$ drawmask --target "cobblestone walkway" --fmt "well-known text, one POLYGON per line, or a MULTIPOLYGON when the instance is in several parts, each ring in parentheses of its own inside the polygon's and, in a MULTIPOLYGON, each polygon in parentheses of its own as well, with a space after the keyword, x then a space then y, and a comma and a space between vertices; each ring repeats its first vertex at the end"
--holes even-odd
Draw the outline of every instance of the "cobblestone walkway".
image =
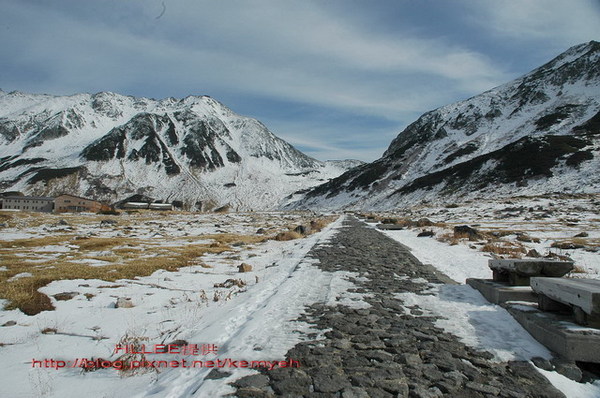
POLYGON ((400 300, 394 298, 394 293, 409 292, 426 295, 427 284, 410 281, 420 277, 432 283, 444 283, 449 281, 433 269, 418 262, 406 248, 354 218, 348 218, 343 227, 327 246, 318 246, 311 251, 310 256, 320 261, 319 267, 326 271, 349 271, 359 273, 362 281, 355 280, 358 293, 369 293, 371 297, 364 299, 372 306, 367 309, 354 309, 344 306, 313 305, 300 320, 308 321, 320 329, 328 329, 323 340, 299 343, 285 355, 301 362, 301 368, 280 368, 239 379, 235 384, 238 397, 267 397, 276 396, 299 397, 495 397, 564 397, 562 393, 557 390, 527 362, 494 363, 490 361, 491 354, 467 347, 455 337, 434 326, 435 318, 420 316, 419 308, 412 308, 412 314, 406 313, 400 300), (394 274, 408 279, 404 280, 393 279, 394 274))

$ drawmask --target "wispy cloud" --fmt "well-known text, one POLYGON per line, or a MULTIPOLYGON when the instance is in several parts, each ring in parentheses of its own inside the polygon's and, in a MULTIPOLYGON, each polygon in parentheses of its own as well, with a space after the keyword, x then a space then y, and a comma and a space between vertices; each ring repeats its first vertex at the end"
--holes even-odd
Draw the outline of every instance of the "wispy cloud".
POLYGON ((475 2, 466 0, 474 11, 472 15, 481 28, 503 39, 516 39, 521 46, 534 42, 543 42, 546 46, 554 44, 555 49, 563 50, 570 46, 584 42, 600 39, 600 3, 596 0, 577 0, 573 1, 553 0, 509 0, 498 2, 475 2))
POLYGON ((289 115, 285 108, 291 104, 322 108, 322 113, 353 115, 365 119, 378 118, 371 131, 387 139, 389 125, 405 126, 422 112, 484 91, 528 71, 506 66, 504 52, 485 43, 506 40, 518 47, 521 54, 527 51, 527 43, 554 51, 562 43, 591 40, 600 31, 594 22, 599 14, 591 1, 581 0, 573 4, 556 0, 501 3, 468 1, 459 2, 463 12, 451 12, 453 6, 435 3, 436 9, 448 8, 450 20, 431 20, 429 25, 416 27, 407 16, 401 24, 387 18, 385 29, 372 29, 372 23, 357 23, 369 7, 383 7, 395 12, 413 12, 418 6, 402 1, 369 3, 329 1, 195 1, 190 0, 168 1, 148 0, 82 2, 78 0, 54 2, 5 0, 0 20, 3 74, 0 78, 0 87, 34 92, 65 93, 109 90, 128 94, 158 97, 206 94, 237 105, 236 111, 254 110, 251 116, 276 121, 277 133, 297 142, 307 139, 315 144, 317 135, 322 144, 313 146, 328 154, 366 151, 364 157, 372 158, 373 152, 361 140, 381 142, 378 152, 382 153, 388 143, 359 134, 369 126, 353 127, 348 123, 322 118, 311 123, 301 111, 285 120, 275 116, 278 112, 289 115), (252 104, 253 98, 269 98, 270 109, 258 109, 252 104), (349 132, 356 133, 353 149, 342 145, 349 132), (462 36, 453 33, 464 29, 462 36))

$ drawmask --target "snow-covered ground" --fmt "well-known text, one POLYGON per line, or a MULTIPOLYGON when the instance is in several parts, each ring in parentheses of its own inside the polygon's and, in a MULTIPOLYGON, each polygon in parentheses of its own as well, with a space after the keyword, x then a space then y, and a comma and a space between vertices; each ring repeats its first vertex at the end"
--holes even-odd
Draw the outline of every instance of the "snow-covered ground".
MULTIPOLYGON (((539 197, 517 197, 499 201, 482 199, 460 203, 450 206, 419 206, 388 214, 387 216, 417 220, 425 218, 436 225, 431 226, 413 227, 412 231, 432 230, 435 234, 435 239, 471 248, 471 252, 480 251, 483 255, 477 256, 477 264, 487 264, 487 259, 497 256, 514 257, 527 257, 533 248, 541 256, 558 256, 569 257, 574 261, 576 269, 568 276, 600 279, 600 194, 571 197, 564 195, 558 195, 539 197), (470 240, 465 238, 453 239, 453 228, 460 225, 468 225, 483 233, 485 237, 475 240, 470 240), (499 250, 492 254, 495 248, 500 249, 504 248, 511 249, 509 254, 504 254, 499 250), (564 244, 574 244, 575 249, 566 249, 564 244)), ((461 249, 448 248, 443 251, 419 249, 424 262, 434 264, 434 260, 441 259, 447 254, 451 255, 451 266, 446 270, 448 275, 457 281, 463 283, 466 277, 487 277, 479 267, 473 267, 468 264, 462 264, 461 249)), ((423 241, 430 238, 416 238, 414 234, 400 231, 399 235, 420 247, 427 247, 428 243, 423 241)))
MULTIPOLYGON (((365 305, 357 294, 345 292, 354 285, 345 278, 351 274, 342 272, 326 273, 311 265, 313 261, 304 257, 316 243, 324 243, 340 228, 341 218, 320 232, 301 239, 286 241, 267 240, 237 252, 235 264, 243 262, 252 265, 252 272, 240 273, 230 260, 231 252, 204 255, 201 259, 203 265, 184 267, 175 272, 160 270, 149 276, 111 282, 86 279, 54 281, 40 290, 51 297, 60 293, 75 292, 74 298, 64 301, 51 300, 57 309, 29 316, 18 310, 0 312, 0 335, 3 367, 0 386, 0 397, 80 397, 82 393, 96 397, 171 397, 218 396, 235 391, 227 383, 254 371, 226 366, 220 370, 232 373, 229 377, 216 380, 204 380, 211 368, 183 368, 183 362, 220 360, 243 361, 282 361, 286 352, 307 335, 309 325, 292 321, 299 317, 304 307, 315 302, 336 303, 340 301, 350 305, 365 305), (118 361, 124 350, 114 353, 118 344, 123 348, 144 343, 146 351, 153 351, 156 344, 168 344, 177 340, 185 340, 190 348, 186 354, 136 354, 129 360, 177 361, 180 366, 155 369, 139 368, 132 373, 110 368, 85 372, 81 366, 84 360, 118 361), (115 308, 119 299, 133 303, 132 308, 115 308), (214 287, 229 280, 242 282, 228 287, 214 287)), ((256 230, 255 223, 248 223, 250 217, 261 219, 260 214, 246 215, 219 215, 220 224, 204 222, 202 228, 193 223, 180 231, 182 224, 166 218, 149 226, 166 228, 173 222, 179 226, 168 231, 173 241, 185 235, 213 233, 217 230, 242 233, 256 230)), ((45 235, 47 226, 42 225, 8 233, 4 238, 45 235)), ((274 224, 273 218, 288 222, 300 222, 299 215, 264 215, 274 224)), ((147 238, 152 232, 137 224, 137 233, 147 238)), ((118 234, 117 229, 109 231, 105 229, 96 233, 118 234)), ((74 227, 81 233, 84 224, 74 227)), ((53 247, 45 247, 46 252, 52 252, 53 247)))
MULTIPOLYGON (((442 318, 435 325, 457 336, 466 344, 478 349, 491 352, 497 361, 520 360, 529 360, 534 357, 551 358, 552 354, 532 337, 506 310, 499 306, 488 302, 479 292, 464 283, 466 278, 491 278, 491 273, 486 262, 492 256, 472 247, 466 242, 452 246, 431 238, 417 236, 421 229, 389 230, 381 232, 410 248, 412 253, 423 263, 431 264, 460 284, 454 285, 444 285, 430 284, 431 295, 419 295, 412 293, 404 293, 396 295, 404 302, 406 307, 417 306, 424 311, 423 316, 434 315, 442 318)), ((568 397, 577 398, 590 397, 600 397, 600 380, 593 383, 577 383, 555 372, 544 371, 536 367, 550 382, 568 397)), ((455 220, 459 222, 472 221, 475 213, 471 212, 468 217, 455 220)), ((554 235, 561 235, 565 231, 555 230, 554 235)), ((592 263, 594 271, 600 268, 595 268, 597 256, 592 263)))
MULTIPOLYGON (((165 216, 147 213, 123 214, 117 217, 90 215, 30 215, 23 213, 6 213, 0 241, 2 254, 14 256, 0 266, 0 276, 12 269, 12 261, 29 265, 29 275, 15 273, 14 284, 30 278, 53 264, 79 263, 106 269, 125 259, 132 241, 138 243, 137 262, 155 258, 186 247, 206 247, 216 244, 220 236, 230 237, 225 251, 208 252, 176 271, 157 270, 149 276, 109 281, 97 279, 57 280, 40 289, 51 298, 56 309, 29 316, 18 310, 0 310, 0 346, 3 368, 0 378, 0 397, 80 397, 82 393, 100 397, 170 397, 221 396, 235 391, 227 384, 254 371, 227 365, 220 369, 230 375, 213 380, 210 367, 182 368, 183 362, 220 360, 243 361, 282 361, 286 352, 310 333, 321 333, 296 320, 305 306, 318 302, 364 306, 361 296, 347 291, 353 287, 346 272, 327 273, 318 269, 306 255, 315 244, 325 244, 341 227, 342 217, 318 233, 290 241, 252 241, 260 226, 270 236, 299 224, 305 224, 314 216, 300 213, 253 213, 198 215, 171 213, 165 216), (112 368, 86 371, 81 368, 82 359, 118 361, 124 352, 115 353, 115 347, 142 344, 151 352, 156 344, 166 344, 183 339, 190 348, 197 347, 199 352, 134 354, 129 360, 169 361, 170 367, 136 369, 133 373, 112 368), (112 247, 85 247, 85 242, 100 243, 115 240, 112 247), (252 265, 252 272, 239 273, 237 267, 241 263, 252 265), (71 300, 55 300, 54 295, 73 292, 71 300), (116 308, 119 300, 133 304, 132 308, 116 308), (109 218, 117 221, 116 225, 100 225, 101 221, 109 218), (40 364, 45 360, 64 361, 64 368, 56 369, 63 362, 40 364), (44 243, 37 246, 25 246, 36 239, 44 243), (21 242, 23 246, 11 246, 10 242, 21 242), (180 363, 176 369, 171 361, 180 363)), ((415 237, 423 228, 382 232, 412 249, 414 255, 424 263, 433 265, 459 283, 455 285, 429 285, 432 295, 401 294, 405 306, 417 305, 427 314, 439 316, 438 326, 456 335, 469 345, 493 353, 497 360, 527 360, 536 356, 549 358, 551 354, 537 342, 501 307, 487 303, 480 294, 463 283, 467 277, 487 278, 491 275, 486 263, 492 254, 479 251, 481 245, 462 239, 454 245, 431 238, 415 237)), ((414 218, 429 217, 433 222, 445 222, 449 227, 425 227, 441 235, 454 225, 469 224, 482 230, 523 229, 518 223, 528 224, 528 235, 540 238, 540 252, 553 241, 584 231, 588 232, 590 246, 598 236, 598 222, 588 201, 580 204, 578 213, 569 215, 570 207, 562 202, 537 204, 554 209, 554 215, 539 222, 517 212, 510 219, 504 216, 506 204, 478 204, 471 207, 413 209, 409 215, 414 218), (488 216, 500 213, 503 218, 488 216)), ((572 382, 555 372, 541 372, 569 397, 600 397, 600 381, 592 385, 572 382)), ((580 275, 596 276, 598 254, 584 249, 576 249, 587 262, 589 272, 580 275)))

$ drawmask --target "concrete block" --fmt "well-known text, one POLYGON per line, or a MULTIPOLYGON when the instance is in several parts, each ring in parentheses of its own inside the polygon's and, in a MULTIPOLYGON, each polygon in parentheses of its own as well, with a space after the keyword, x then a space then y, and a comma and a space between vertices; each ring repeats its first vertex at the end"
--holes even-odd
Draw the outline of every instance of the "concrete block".
POLYGON ((600 280, 586 279, 552 278, 536 277, 531 279, 531 285, 533 290, 561 303, 579 307, 587 314, 600 314, 600 280))
POLYGON ((587 362, 600 363, 600 329, 582 327, 572 322, 572 316, 540 311, 535 304, 529 305, 506 303, 502 304, 520 324, 538 341, 552 351, 569 360, 587 362))
POLYGON ((490 303, 499 304, 509 301, 521 301, 536 302, 537 298, 535 294, 529 286, 510 286, 505 283, 497 282, 487 279, 478 279, 470 278, 465 281, 469 285, 480 292, 490 303))
POLYGON ((377 229, 384 230, 403 230, 404 228, 403 226, 396 224, 377 224, 376 227, 377 229))
POLYGON ((510 285, 521 286, 528 286, 530 283, 530 277, 539 276, 560 277, 565 275, 573 269, 573 262, 542 259, 492 259, 488 261, 488 266, 493 270, 494 276, 494 280, 501 281, 508 281, 510 285))

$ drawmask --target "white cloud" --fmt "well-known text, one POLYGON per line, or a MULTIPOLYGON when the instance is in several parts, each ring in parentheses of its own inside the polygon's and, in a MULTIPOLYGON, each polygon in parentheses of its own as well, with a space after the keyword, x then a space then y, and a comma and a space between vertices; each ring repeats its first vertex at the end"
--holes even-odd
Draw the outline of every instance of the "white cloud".
POLYGON ((595 0, 575 0, 571 1, 557 0, 508 0, 500 1, 467 2, 476 12, 479 25, 503 38, 517 39, 522 42, 535 41, 541 41, 554 44, 557 48, 563 50, 572 45, 600 39, 600 4, 595 0))
MULTIPOLYGON (((261 0, 251 1, 165 1, 166 11, 161 17, 162 1, 144 0, 93 3, 93 7, 76 0, 37 4, 8 0, 0 17, 13 29, 0 36, 0 44, 4 50, 0 60, 17 68, 26 66, 42 76, 37 80, 25 76, 12 78, 17 89, 58 93, 107 90, 158 97, 194 94, 222 95, 269 98, 271 103, 278 101, 304 103, 363 116, 374 116, 404 125, 414 120, 415 115, 483 91, 515 77, 499 67, 492 51, 485 54, 475 51, 469 42, 456 42, 447 37, 436 38, 419 36, 402 27, 386 33, 371 30, 335 13, 318 1, 285 2, 261 0)), ((523 36, 530 40, 541 40, 586 41, 583 36, 599 34, 592 3, 583 0, 573 7, 571 2, 537 1, 488 2, 465 1, 481 31, 508 39, 523 36)), ((297 142, 307 138, 328 157, 345 148, 335 141, 346 134, 333 124, 311 127, 320 133, 321 144, 306 135, 304 127, 282 122, 275 131, 297 142)), ((372 159, 376 149, 362 148, 368 155, 355 157, 372 159)), ((380 154, 389 141, 376 150, 380 154)))

